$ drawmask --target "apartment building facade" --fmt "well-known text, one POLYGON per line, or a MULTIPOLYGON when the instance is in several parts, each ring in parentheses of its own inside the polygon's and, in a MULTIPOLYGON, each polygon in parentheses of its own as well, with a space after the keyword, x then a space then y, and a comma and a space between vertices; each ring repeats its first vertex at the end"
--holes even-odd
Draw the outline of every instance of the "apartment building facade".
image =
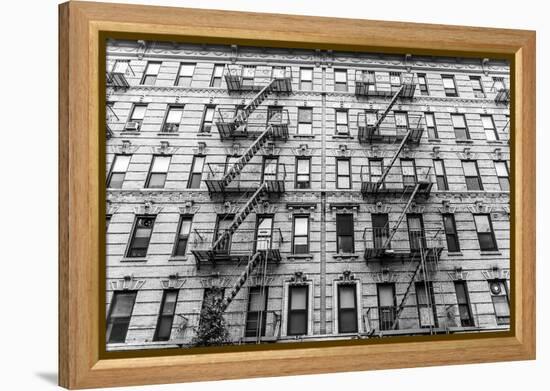
POLYGON ((310 50, 198 45, 136 41, 110 41, 107 47, 107 287, 106 304, 108 350, 189 347, 200 321, 202 308, 214 299, 223 300, 232 343, 268 343, 504 330, 509 328, 510 205, 509 200, 509 66, 505 62, 486 59, 440 58, 310 50))

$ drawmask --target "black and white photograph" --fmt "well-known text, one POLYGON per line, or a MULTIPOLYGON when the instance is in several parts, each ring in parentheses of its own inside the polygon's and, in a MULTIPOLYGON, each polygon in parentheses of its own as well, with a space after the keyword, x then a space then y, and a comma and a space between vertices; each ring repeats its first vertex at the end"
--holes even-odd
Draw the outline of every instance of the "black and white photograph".
POLYGON ((337 51, 324 49, 279 48, 110 39, 107 44, 106 85, 106 280, 105 305, 107 350, 181 349, 235 345, 335 341, 509 331, 510 325, 510 65, 506 60, 337 51))

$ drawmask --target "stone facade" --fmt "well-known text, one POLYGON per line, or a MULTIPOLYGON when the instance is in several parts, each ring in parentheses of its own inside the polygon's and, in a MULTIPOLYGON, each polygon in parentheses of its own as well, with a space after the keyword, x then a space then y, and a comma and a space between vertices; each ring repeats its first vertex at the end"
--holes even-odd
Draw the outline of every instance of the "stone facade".
MULTIPOLYGON (((239 157, 255 138, 221 139, 215 124, 222 112, 216 109, 210 131, 204 127, 205 107, 227 108, 248 103, 258 91, 228 91, 225 75, 230 66, 255 66, 254 85, 268 84, 273 66, 291 70, 291 93, 270 93, 257 109, 258 114, 272 106, 281 106, 288 117, 288 139, 268 141, 231 186, 247 183, 252 188, 260 184, 264 157, 278 156, 278 172, 285 187, 283 194, 266 194, 257 208, 236 231, 232 246, 240 246, 252 256, 256 230, 256 215, 273 215, 273 238, 281 257, 280 262, 261 262, 225 311, 234 343, 257 341, 245 335, 250 286, 268 286, 264 341, 323 340, 358 336, 443 333, 508 329, 505 315, 506 300, 495 302, 496 283, 504 280, 505 296, 509 291, 510 232, 509 227, 509 192, 494 162, 505 162, 509 168, 508 104, 494 101, 502 83, 509 86, 509 65, 502 61, 335 52, 323 50, 274 49, 165 43, 109 41, 107 70, 112 78, 107 89, 107 177, 112 178, 114 156, 129 156, 119 178, 122 186, 107 187, 107 276, 106 315, 111 317, 113 292, 136 292, 124 342, 109 343, 108 350, 188 346, 198 325, 205 289, 224 287, 226 296, 247 263, 246 257, 217 263, 197 262, 192 250, 210 245, 218 214, 237 213, 251 193, 237 192, 209 194, 205 180, 231 157, 239 157), (397 100, 386 121, 391 124, 393 113, 401 111, 420 115, 419 127, 423 129, 418 145, 405 145, 387 178, 389 184, 402 181, 400 159, 413 159, 417 174, 432 183, 430 194, 413 199, 407 212, 422 216, 425 234, 443 246, 436 262, 424 272, 415 273, 419 258, 364 260, 365 249, 373 243, 373 214, 387 213, 390 228, 396 224, 409 200, 410 193, 368 195, 361 190, 369 174, 369 159, 380 158, 386 167, 399 147, 399 140, 386 143, 359 142, 359 128, 366 109, 383 112, 392 97, 370 97, 356 94, 357 71, 375 71, 378 82, 406 72, 414 75, 414 98, 397 100), (307 287, 306 335, 289 336, 289 286, 307 287), (356 330, 350 333, 339 332, 339 284, 354 286, 356 330), (154 217, 145 256, 127 256, 138 216, 154 217), (169 340, 156 341, 163 297, 167 289, 177 292, 169 340), (400 313, 395 327, 381 327, 380 284, 394 284, 394 308, 388 315, 400 313), (353 251, 337 252, 337 217, 342 214, 353 216, 353 251), (295 215, 308 216, 308 250, 294 255, 293 224, 295 215), (489 216, 497 248, 483 251, 473 215, 489 216), (435 319, 426 321, 417 291, 427 281, 432 281, 435 319), (150 188, 152 156, 170 157, 161 188, 150 188), (449 251, 442 214, 453 214, 460 251, 449 251), (464 161, 476 161, 483 190, 467 190, 464 161), (310 158, 310 188, 296 188, 297 159, 310 158), (349 159, 351 189, 337 188, 337 159, 349 159), (174 255, 183 215, 192 221, 184 255, 174 255), (465 281, 471 321, 461 322, 460 306, 455 283, 465 281), (200 188, 189 188, 194 156, 205 156, 200 188), (164 132, 168 107, 183 108, 176 131, 164 132), (311 133, 297 131, 300 108, 311 109, 311 133), (448 190, 438 188, 433 159, 443 160, 448 190), (455 114, 464 114, 468 137, 459 138, 451 118, 455 114), (453 77, 457 97, 445 90, 442 75, 453 77), (437 134, 427 132, 425 113, 433 113, 437 134), (337 132, 336 111, 347 112, 347 121, 338 120, 341 131, 337 132), (153 66, 146 82, 146 64, 160 63, 158 70, 153 66), (496 135, 481 120, 492 118, 496 135), (417 84, 424 74, 427 92, 417 84), (482 91, 475 91, 476 77, 481 81, 482 91), (311 89, 308 74, 299 69, 312 69, 311 89), (144 104, 141 114, 133 108, 144 104), (398 309, 407 291, 402 311, 398 309)), ((399 243, 409 239, 406 215, 391 242, 399 243)))

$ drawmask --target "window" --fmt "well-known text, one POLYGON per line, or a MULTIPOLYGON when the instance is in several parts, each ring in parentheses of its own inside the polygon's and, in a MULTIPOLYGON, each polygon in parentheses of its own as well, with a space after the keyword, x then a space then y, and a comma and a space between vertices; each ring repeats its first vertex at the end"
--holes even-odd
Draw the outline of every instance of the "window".
POLYGON ((162 132, 170 133, 174 133, 178 132, 182 117, 183 113, 183 106, 169 106, 162 130, 162 132))
POLYGON ((481 81, 481 78, 478 76, 470 76, 470 80, 472 87, 474 95, 477 98, 485 98, 485 95, 481 81))
POLYGON ((396 320, 396 308, 395 287, 395 283, 377 283, 378 305, 379 329, 382 330, 391 330, 396 320))
POLYGON ((493 88, 498 92, 499 90, 506 89, 506 88, 503 77, 493 77, 493 88))
POLYGON ((246 321, 245 337, 256 337, 265 336, 266 330, 267 313, 268 291, 268 287, 255 286, 249 288, 248 307, 246 321))
MULTIPOLYGON (((213 244, 230 228, 234 218, 234 214, 221 214, 217 216, 215 231, 213 238, 213 244)), ((220 254, 229 254, 231 247, 231 242, 232 236, 230 235, 225 237, 225 239, 218 244, 213 250, 220 254)))
POLYGON ((436 178, 437 188, 441 191, 448 190, 448 185, 444 163, 445 162, 441 159, 435 159, 433 160, 434 166, 434 170, 436 178))
POLYGON ((156 81, 159 71, 161 64, 161 62, 148 62, 143 75, 141 82, 142 85, 154 85, 156 81))
POLYGON ((125 257, 132 258, 146 257, 149 244, 153 229, 155 218, 146 216, 137 216, 136 219, 131 237, 131 240, 125 257))
POLYGON ((493 228, 491 219, 489 214, 474 214, 474 220, 476 228, 479 243, 481 251, 496 251, 498 250, 493 228))
POLYGON ((225 291, 224 288, 217 287, 204 288, 203 300, 201 308, 201 312, 199 320, 199 327, 203 320, 205 315, 207 312, 208 308, 210 308, 217 303, 219 303, 224 299, 224 295, 225 291))
POLYGON ((451 118, 455 134, 455 136, 457 140, 461 140, 470 139, 469 130, 468 130, 465 118, 466 117, 462 114, 451 114, 451 118))
POLYGON ((337 91, 343 91, 347 92, 348 91, 347 82, 347 70, 343 69, 335 69, 334 72, 334 80, 335 78, 334 85, 334 90, 337 91))
POLYGON ((196 64, 191 64, 181 63, 176 81, 176 85, 178 86, 187 87, 191 86, 193 76, 196 64))
POLYGON ((297 135, 312 135, 312 108, 298 108, 298 120, 297 135))
POLYGON ((339 189, 351 189, 351 158, 336 158, 336 187, 339 189))
POLYGON ((309 91, 313 89, 313 69, 311 68, 300 68, 300 90, 307 90, 309 91))
POLYGON ((311 158, 306 158, 301 157, 296 159, 296 175, 295 182, 296 180, 295 187, 298 189, 306 189, 310 188, 310 184, 311 158))
POLYGON ((336 219, 337 250, 338 253, 354 253, 354 229, 353 214, 337 214, 336 219))
POLYGON ((289 285, 289 299, 288 320, 287 335, 302 335, 307 334, 308 328, 308 285, 289 285))
POLYGON ((272 240, 273 222, 273 216, 269 215, 265 216, 259 215, 258 214, 256 222, 256 231, 255 251, 260 250, 267 250, 271 249, 272 240))
MULTIPOLYGON (((373 240, 374 248, 377 249, 383 248, 389 238, 389 232, 388 213, 373 213, 371 215, 373 231, 373 240)), ((387 247, 389 249, 389 243, 387 247)))
POLYGON ((215 112, 215 106, 213 105, 206 105, 204 110, 200 128, 199 132, 202 133, 210 133, 211 131, 212 126, 215 112))
POLYGON ((426 74, 420 73, 417 74, 418 79, 419 87, 421 95, 429 95, 428 87, 427 83, 426 74))
POLYGON ((336 116, 336 134, 341 135, 349 135, 348 116, 348 111, 346 110, 336 110, 335 114, 336 116))
POLYGON ((222 81, 223 72, 224 68, 224 64, 215 64, 213 70, 212 76, 210 82, 210 87, 221 87, 222 81))
POLYGON ((170 338, 178 296, 178 290, 174 290, 170 289, 164 291, 155 333, 153 340, 156 341, 168 341, 170 338))
POLYGON ((425 115, 426 125, 429 139, 439 139, 438 135, 435 119, 434 113, 428 112, 425 115))
POLYGON ((394 92, 398 90, 400 88, 401 84, 401 76, 400 72, 390 72, 389 77, 390 75, 390 83, 392 92, 394 92))
POLYGON ((146 104, 135 104, 129 117, 128 121, 125 126, 125 130, 140 130, 144 119, 147 108, 146 104))
POLYGON ((481 118, 487 141, 495 141, 499 139, 498 136, 493 119, 491 115, 482 115, 481 118))
POLYGON ((477 162, 469 160, 467 161, 462 161, 462 164, 466 182, 467 190, 483 190, 483 188, 477 164, 477 162))
POLYGON ((185 256, 187 246, 189 238, 191 232, 192 220, 193 217, 189 215, 181 215, 180 219, 177 233, 173 252, 173 256, 185 256))
POLYGON ((375 110, 367 110, 365 111, 365 115, 366 125, 369 127, 374 127, 378 121, 378 112, 375 110))
POLYGON ((267 115, 267 120, 266 124, 280 125, 283 124, 283 108, 280 106, 268 106, 267 115))
POLYGON ((110 188, 122 188, 122 187, 126 172, 127 172, 131 157, 131 155, 115 155, 107 181, 107 187, 110 188))
POLYGON ((508 325, 510 322, 510 316, 509 301, 507 287, 505 280, 489 280, 489 286, 497 323, 499 325, 508 325))
POLYGON ((509 174, 508 167, 506 161, 496 161, 494 162, 497 175, 501 190, 504 191, 509 191, 509 174))
POLYGON ((395 117, 395 121, 396 129, 398 134, 403 134, 407 132, 409 126, 408 121, 408 117, 407 112, 397 111, 394 112, 395 117))
POLYGON ((400 159, 403 179, 403 186, 413 186, 417 183, 415 163, 413 159, 400 159))
POLYGON ((409 239, 410 247, 411 251, 417 250, 421 248, 426 248, 426 236, 424 230, 423 220, 422 215, 418 214, 407 214, 407 223, 409 239))
POLYGON ((107 320, 107 339, 108 343, 124 343, 125 341, 137 293, 134 291, 115 291, 113 295, 107 320))
POLYGON ((383 170, 383 160, 379 158, 369 158, 369 178, 370 182, 376 183, 377 182, 381 179, 383 170))
POLYGON ((171 158, 171 156, 154 155, 152 160, 151 167, 146 183, 145 187, 148 188, 164 188, 164 187, 171 158))
POLYGON ((190 175, 188 181, 187 188, 200 188, 204 163, 205 161, 205 156, 201 155, 194 155, 190 175))
POLYGON ((454 97, 458 96, 457 90, 456 88, 454 76, 450 75, 442 75, 442 77, 443 85, 446 96, 450 97, 454 97))
POLYGON ((293 227, 293 254, 307 254, 309 251, 309 216, 300 215, 294 216, 293 227))
POLYGON ((251 87, 255 84, 254 83, 256 68, 254 65, 248 65, 243 67, 242 76, 242 85, 246 87, 251 87))
POLYGON ((416 293, 418 314, 419 316, 420 327, 437 327, 437 314, 435 301, 434 294, 433 285, 431 281, 420 281, 415 283, 415 289, 416 293))
POLYGON ((447 214, 443 214, 443 223, 446 237, 447 245, 448 252, 460 252, 460 247, 456 227, 454 215, 446 213, 447 214))
POLYGON ((277 180, 278 168, 278 157, 265 157, 263 161, 262 172, 262 182, 265 181, 275 181, 277 180))
POLYGON ((465 281, 455 281, 454 283, 457 300, 458 310, 462 328, 463 327, 471 327, 475 326, 472 314, 469 300, 469 296, 467 286, 465 281))
POLYGON ((358 330, 357 309, 356 284, 338 284, 338 333, 356 333, 358 330))

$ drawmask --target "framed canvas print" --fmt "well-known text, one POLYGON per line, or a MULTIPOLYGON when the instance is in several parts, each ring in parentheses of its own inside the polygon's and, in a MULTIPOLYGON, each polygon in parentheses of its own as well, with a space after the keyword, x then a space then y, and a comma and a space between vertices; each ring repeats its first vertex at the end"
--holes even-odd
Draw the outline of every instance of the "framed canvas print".
POLYGON ((69 388, 99 387, 527 359, 535 358, 535 197, 534 164, 535 120, 535 33, 526 31, 93 3, 71 2, 60 5, 60 385, 69 388))

